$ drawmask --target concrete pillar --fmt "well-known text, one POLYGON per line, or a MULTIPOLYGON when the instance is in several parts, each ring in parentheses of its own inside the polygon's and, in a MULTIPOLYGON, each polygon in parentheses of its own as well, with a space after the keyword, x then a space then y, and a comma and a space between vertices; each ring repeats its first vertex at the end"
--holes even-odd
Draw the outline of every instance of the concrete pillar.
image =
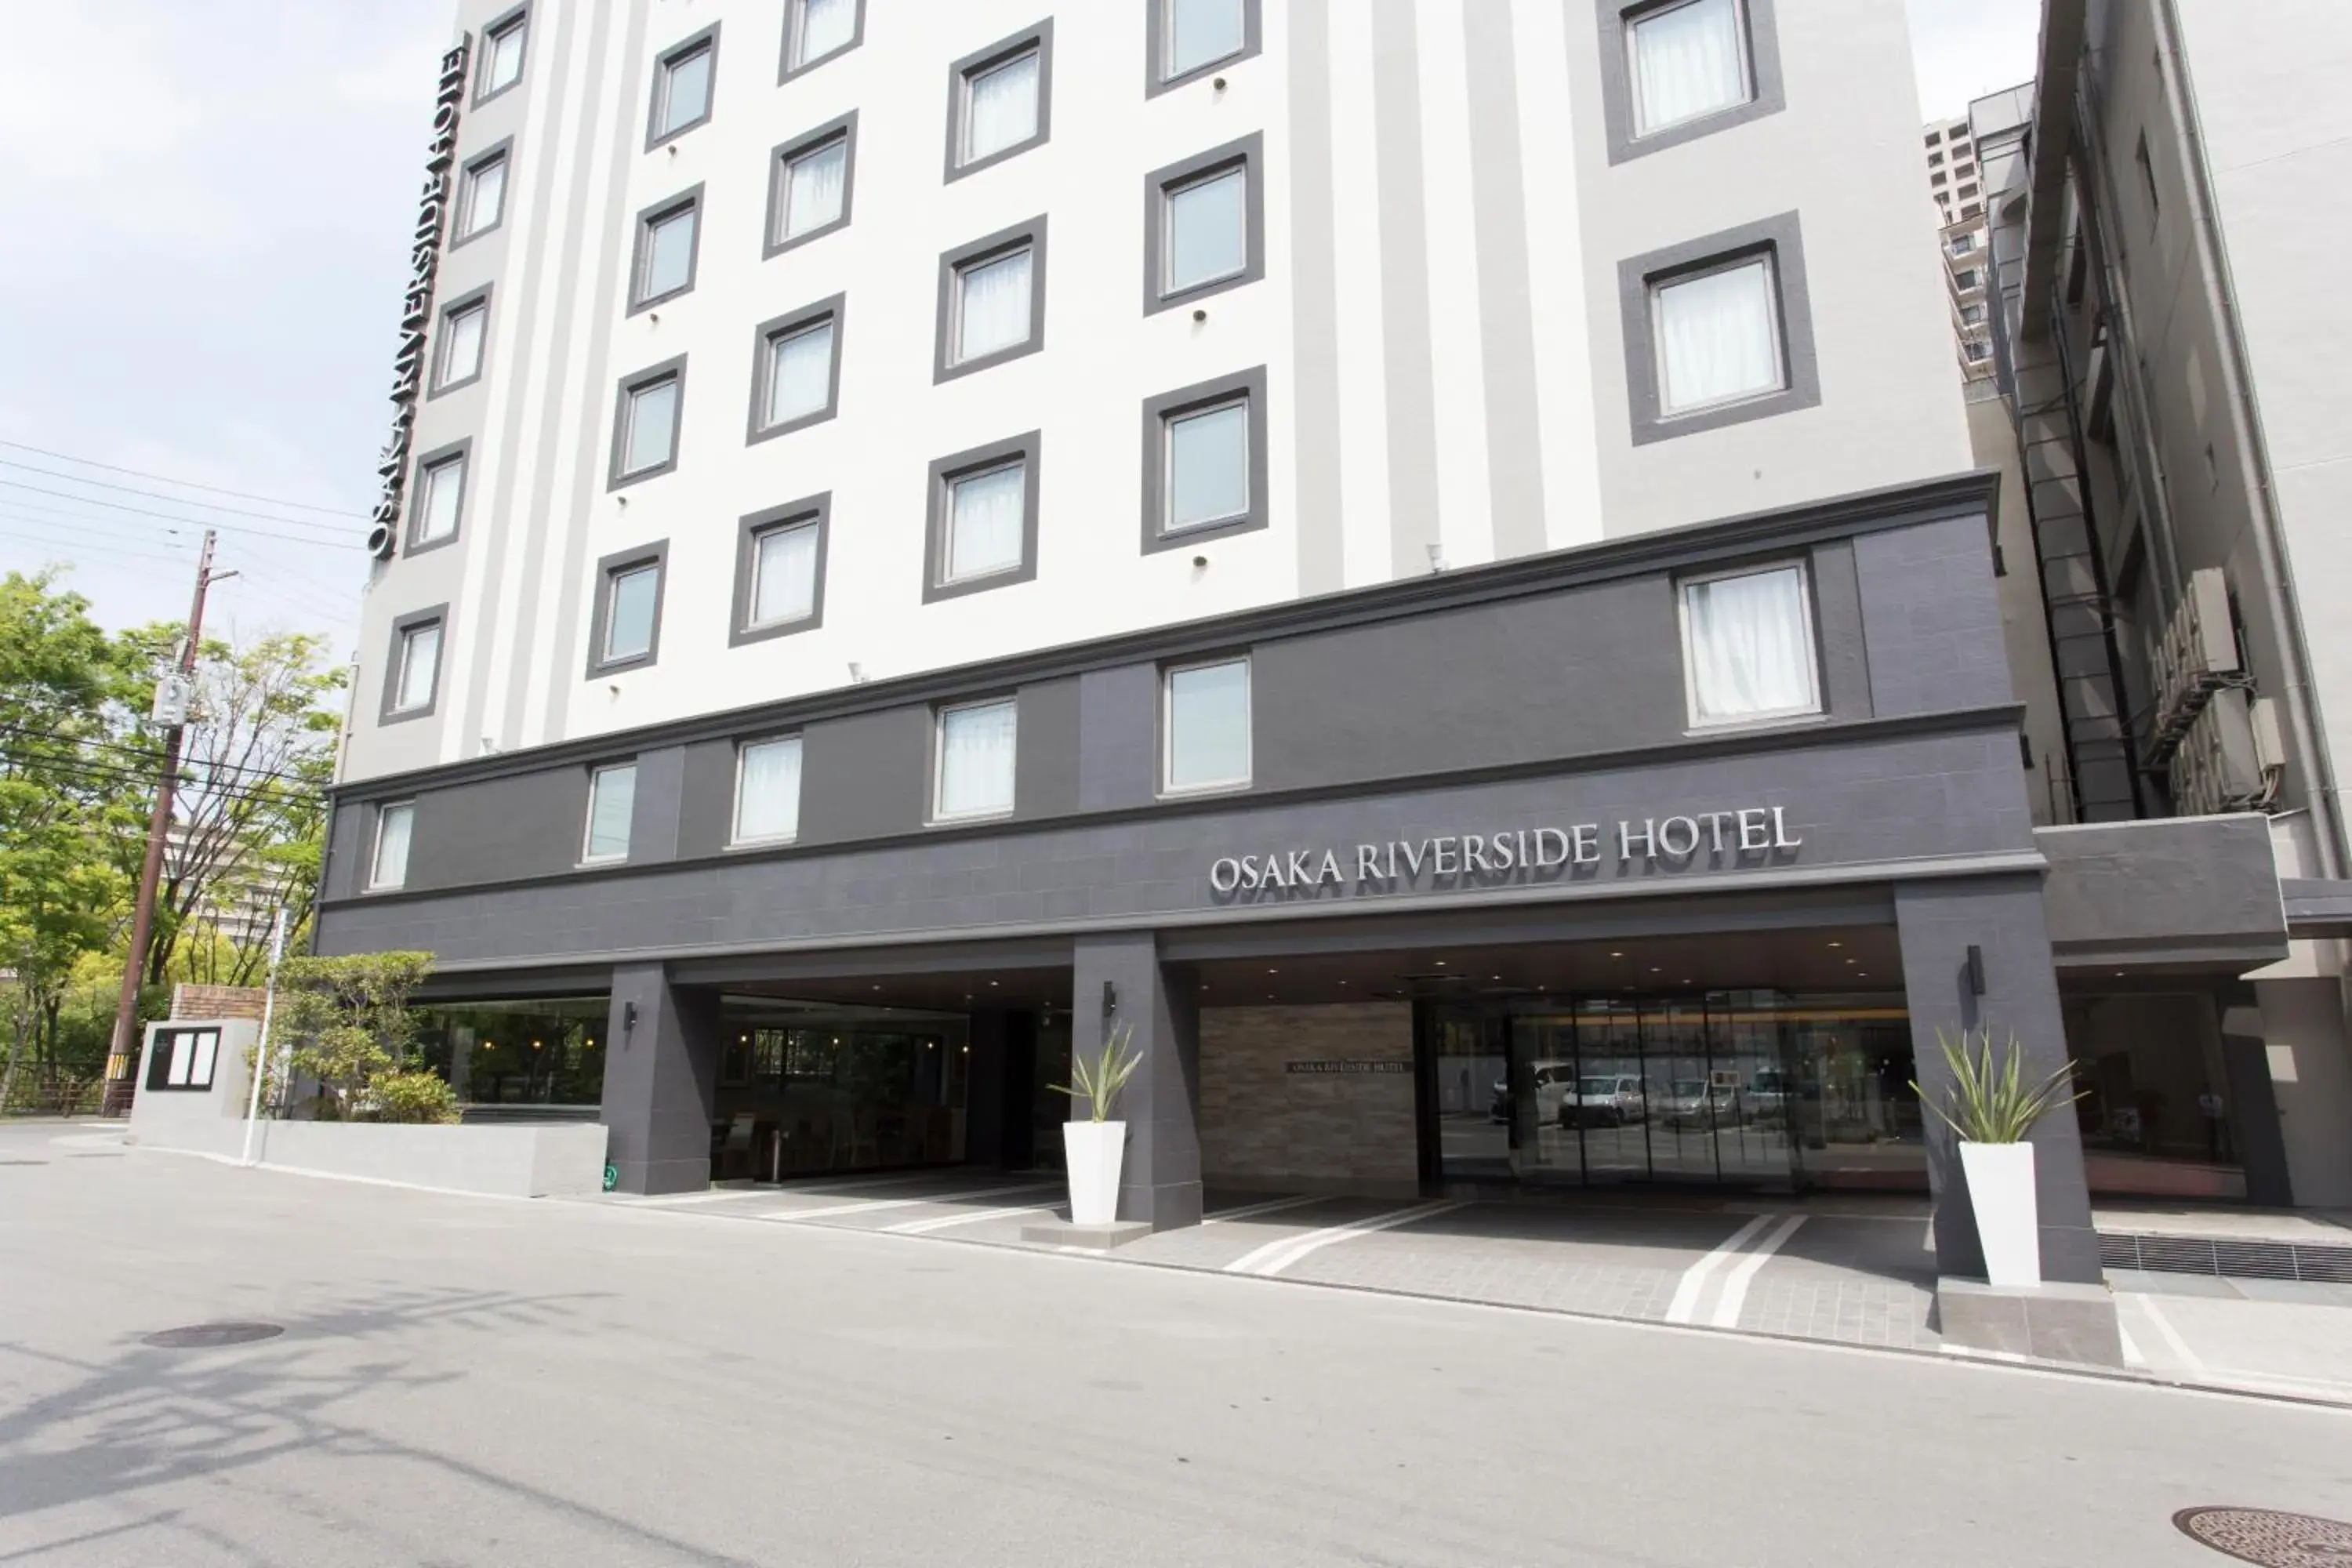
POLYGON ((2337 977, 2325 976, 2254 981, 2253 988, 2260 1004, 2263 1040, 2292 1201, 2299 1206, 2328 1208, 2352 1207, 2352 1043, 2347 1043, 2344 992, 2337 977))
MULTIPOLYGON (((2066 1045, 2039 879, 2029 875, 1897 884, 1895 900, 1917 1080, 1932 1103, 1948 1104, 1952 1078, 1937 1038, 1990 1026, 1997 1052, 2005 1049, 2012 1032, 2024 1053, 2023 1076, 2035 1081, 2066 1065, 2066 1045), (1972 989, 1968 955, 1971 944, 1981 949, 1984 994, 1972 989)), ((2075 1112, 2067 1105, 2042 1118, 2029 1135, 2034 1146, 2042 1271, 2048 1281, 2097 1284, 2103 1280, 2075 1112)), ((1952 1132, 1937 1117, 1925 1115, 1939 1274, 1981 1278, 1985 1269, 1952 1132)))
POLYGON ((663 965, 616 965, 613 978, 601 1119, 609 1131, 608 1163, 617 1169, 616 1191, 646 1194, 696 1191, 707 1187, 710 1180, 709 1146, 721 1048, 717 992, 673 985, 663 965))
MULTIPOLYGON (((1107 1029, 1122 1020, 1133 1026, 1133 1046, 1143 1058, 1112 1110, 1129 1127, 1118 1219, 1150 1223, 1156 1231, 1197 1224, 1203 1214, 1198 1137, 1198 979, 1189 967, 1162 965, 1151 932, 1077 938, 1074 952, 1073 1055, 1091 1061, 1099 1054, 1107 1029)), ((1091 1114, 1084 1101, 1072 1101, 1074 1119, 1091 1114)))

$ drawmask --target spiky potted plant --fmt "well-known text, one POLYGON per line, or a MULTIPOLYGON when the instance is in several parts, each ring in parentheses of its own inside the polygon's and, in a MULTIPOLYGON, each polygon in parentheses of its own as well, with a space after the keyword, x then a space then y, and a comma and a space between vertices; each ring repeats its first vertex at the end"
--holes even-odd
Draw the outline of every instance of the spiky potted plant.
POLYGON ((1989 1026, 1973 1037, 1964 1029, 1956 1044, 1939 1027, 1937 1038, 1954 1079, 1945 1104, 1937 1103, 1913 1080, 1922 1102, 1958 1134, 1958 1149, 1990 1285, 2010 1287, 2039 1285, 2041 1273, 2033 1147, 2026 1136, 2042 1115, 2082 1098, 2081 1092, 2069 1093, 2071 1065, 2063 1065, 2042 1079, 2028 1084, 2022 1071, 2023 1051, 2012 1031, 2001 1061, 1997 1063, 1989 1026))
POLYGON ((1095 1059, 1073 1055, 1074 1085, 1051 1085, 1055 1090, 1088 1103, 1089 1120, 1065 1123, 1066 1153, 1071 1196, 1071 1220, 1076 1225, 1108 1225, 1116 1219, 1126 1128, 1125 1121, 1110 1120, 1110 1111, 1119 1092, 1143 1059, 1139 1051, 1131 1051, 1133 1026, 1123 1020, 1109 1030, 1095 1059))

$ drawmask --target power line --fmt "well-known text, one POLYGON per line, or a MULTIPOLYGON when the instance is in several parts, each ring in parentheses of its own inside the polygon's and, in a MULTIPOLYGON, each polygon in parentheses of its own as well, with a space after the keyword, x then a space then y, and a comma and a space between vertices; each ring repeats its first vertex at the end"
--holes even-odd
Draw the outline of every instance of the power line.
POLYGON ((275 513, 260 512, 140 488, 93 479, 0 458, 0 466, 67 482, 168 501, 175 504, 348 536, 348 530, 340 525, 318 522, 305 519, 286 517, 275 513))
POLYGON ((185 526, 214 528, 223 532, 237 533, 328 549, 359 548, 363 541, 356 535, 347 535, 338 541, 277 533, 267 530, 184 516, 67 492, 57 491, 12 480, 0 479, 0 488, 71 500, 83 505, 158 519, 185 526))
MULTIPOLYGON (((151 768, 160 760, 160 752, 103 737, 78 737, 26 725, 0 722, 0 735, 13 735, 25 740, 47 742, 63 746, 91 749, 122 755, 151 768)), ((223 761, 194 763, 184 757, 182 766, 250 775, 262 780, 299 779, 299 773, 223 761)), ((203 728, 199 721, 192 721, 191 728, 203 728)))
MULTIPOLYGON (((131 557, 178 566, 188 565, 188 558, 125 548, 111 540, 85 538, 78 540, 60 539, 52 534, 26 534, 0 529, 0 537, 13 538, 46 552, 61 552, 68 555, 87 555, 93 551, 101 551, 109 557, 131 557)), ((77 559, 71 563, 81 564, 77 559)))
POLYGON ((366 513, 241 491, 110 464, 2 438, 0 446, 66 462, 149 479, 166 484, 275 505, 346 517, 365 518, 366 513))

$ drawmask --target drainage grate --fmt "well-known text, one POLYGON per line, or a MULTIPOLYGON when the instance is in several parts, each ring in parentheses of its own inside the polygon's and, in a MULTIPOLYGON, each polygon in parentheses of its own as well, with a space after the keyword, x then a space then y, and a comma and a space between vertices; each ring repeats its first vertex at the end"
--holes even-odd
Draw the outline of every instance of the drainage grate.
POLYGON ((231 1321, 193 1325, 160 1331, 144 1336, 142 1343, 161 1348, 208 1348, 252 1342, 275 1337, 284 1332, 282 1326, 268 1323, 231 1321))
POLYGON ((2099 1237, 2101 1261, 2104 1268, 2305 1282, 2352 1283, 2352 1247, 2306 1246, 2291 1243, 2101 1232, 2099 1237))
POLYGON ((2194 1541, 2227 1556, 2264 1568, 2339 1568, 2352 1558, 2352 1524, 2315 1517, 2259 1509, 2205 1507, 2180 1510, 2172 1517, 2175 1526, 2194 1541))

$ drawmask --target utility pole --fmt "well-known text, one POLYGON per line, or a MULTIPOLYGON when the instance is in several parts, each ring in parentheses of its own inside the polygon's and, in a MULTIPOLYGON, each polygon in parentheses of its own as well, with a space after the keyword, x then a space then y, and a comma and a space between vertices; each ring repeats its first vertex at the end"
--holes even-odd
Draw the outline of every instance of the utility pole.
POLYGON ((179 689, 169 703, 160 691, 154 715, 168 725, 164 755, 151 818, 118 1007, 110 1049, 108 1090, 102 1110, 111 1115, 127 1107, 118 1103, 115 1084, 127 1084, 135 1072, 138 1047, 133 1036, 139 988, 150 939, 187 715, 188 685, 197 661, 202 620, 212 574, 215 532, 208 528, 204 536, 187 630, 173 675, 179 689))

